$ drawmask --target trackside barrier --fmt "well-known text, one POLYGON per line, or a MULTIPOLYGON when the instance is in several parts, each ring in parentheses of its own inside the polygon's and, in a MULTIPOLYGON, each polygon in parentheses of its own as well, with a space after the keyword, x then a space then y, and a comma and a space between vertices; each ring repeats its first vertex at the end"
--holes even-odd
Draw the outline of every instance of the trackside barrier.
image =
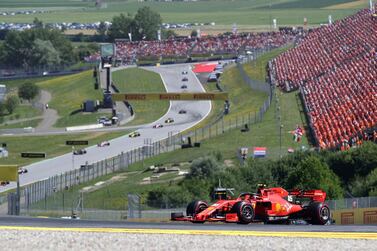
POLYGON ((75 131, 84 130, 99 129, 104 127, 102 123, 100 124, 95 124, 79 126, 67 127, 66 126, 66 131, 75 131))
POLYGON ((336 210, 332 212, 332 216, 335 221, 335 223, 340 225, 361 224, 372 224, 376 225, 377 223, 377 207, 372 207, 374 208, 362 208, 350 209, 336 210))
MULTIPOLYGON (((135 163, 160 154, 180 149, 182 144, 186 143, 189 136, 195 143, 221 135, 231 130, 242 127, 246 124, 251 125, 262 121, 264 115, 270 106, 273 92, 272 87, 268 97, 258 111, 242 114, 234 118, 225 120, 223 115, 218 117, 215 122, 204 127, 187 133, 179 133, 170 132, 168 138, 155 142, 149 141, 147 146, 143 146, 104 160, 84 166, 79 169, 74 170, 51 177, 45 180, 40 181, 24 186, 21 192, 21 214, 27 214, 35 210, 71 210, 77 207, 82 210, 84 202, 72 202, 82 195, 77 194, 75 198, 70 198, 64 195, 65 191, 69 192, 73 186, 79 185, 112 173, 127 170, 128 166, 135 163), (56 194, 61 194, 59 199, 56 194), (76 203, 81 204, 80 206, 74 205, 76 203)), ((266 82, 264 85, 270 87, 266 82)))

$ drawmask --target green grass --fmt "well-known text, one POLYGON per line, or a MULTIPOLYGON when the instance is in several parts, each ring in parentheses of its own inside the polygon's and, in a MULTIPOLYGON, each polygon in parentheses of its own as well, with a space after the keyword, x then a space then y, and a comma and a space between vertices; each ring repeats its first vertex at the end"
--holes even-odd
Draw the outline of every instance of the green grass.
POLYGON ((53 79, 53 77, 37 77, 35 78, 17 79, 13 80, 9 80, 1 81, 0 83, 6 85, 7 87, 7 89, 9 89, 13 90, 19 87, 23 84, 28 82, 37 84, 37 83, 48 80, 53 79))
MULTIPOLYGON (((113 73, 113 78, 114 82, 119 90, 123 93, 133 93, 156 92, 166 92, 166 90, 159 74, 153 72, 138 68, 131 68, 123 70, 117 71, 113 73)), ((164 115, 167 111, 169 107, 169 101, 130 101, 135 113, 135 118, 127 125, 135 125, 153 122, 164 115)))
POLYGON ((41 119, 33 119, 29 120, 16 123, 2 125, 1 124, 0 129, 8 129, 19 128, 32 127, 34 128, 38 126, 38 124, 43 120, 41 119))
MULTIPOLYGON (((351 0, 332 0, 328 1, 322 0, 317 1, 305 0, 296 1, 294 0, 257 0, 253 1, 249 0, 215 0, 191 2, 171 2, 167 3, 155 2, 119 1, 106 1, 108 8, 96 9, 93 2, 85 2, 71 1, 69 2, 54 0, 46 2, 34 0, 29 1, 23 0, 12 1, 8 0, 5 2, 1 0, 0 8, 39 7, 54 8, 56 9, 47 13, 27 15, 0 16, 0 22, 27 22, 31 23, 35 17, 46 22, 84 22, 111 21, 112 17, 121 13, 128 13, 135 14, 138 8, 145 6, 149 6, 154 10, 160 13, 164 22, 177 23, 205 23, 216 22, 216 24, 224 24, 229 25, 229 31, 233 23, 252 26, 269 25, 272 18, 276 18, 279 25, 303 25, 303 17, 308 17, 308 25, 315 24, 326 23, 328 15, 332 15, 334 20, 353 14, 358 8, 326 10, 321 8, 342 2, 351 2, 351 0)), ((368 1, 364 1, 362 8, 368 6, 368 1)))
POLYGON ((29 105, 23 105, 21 104, 14 110, 12 114, 8 114, 3 116, 0 116, 0 129, 2 129, 4 128, 4 124, 9 124, 9 122, 11 122, 15 120, 30 118, 37 117, 35 116, 40 116, 42 113, 42 111, 33 107, 29 105))
POLYGON ((275 49, 269 52, 262 55, 258 58, 250 63, 244 64, 243 66, 245 71, 251 79, 262 81, 265 81, 267 75, 266 70, 266 66, 271 59, 275 57, 293 47, 293 45, 291 45, 286 47, 275 49))
POLYGON ((101 141, 119 137, 128 133, 123 131, 121 132, 106 133, 102 132, 65 135, 35 136, 1 136, 1 142, 6 142, 9 155, 7 158, 0 158, 0 164, 10 164, 25 165, 40 161, 40 159, 33 159, 21 158, 20 155, 21 152, 35 151, 42 152, 46 152, 47 158, 51 158, 67 153, 71 151, 71 146, 66 146, 65 143, 66 140, 88 140, 90 145, 94 145, 101 141))
POLYGON ((251 90, 243 81, 236 66, 232 66, 223 74, 222 78, 221 83, 229 93, 230 107, 230 114, 225 116, 225 121, 233 119, 241 115, 257 112, 267 97, 267 94, 257 91, 251 90))
POLYGON ((39 83, 38 84, 40 88, 49 91, 52 95, 52 99, 49 105, 51 109, 56 109, 60 118, 55 125, 57 127, 63 127, 97 123, 96 122, 97 118, 103 115, 102 113, 96 113, 84 114, 80 112, 74 113, 76 111, 81 109, 82 103, 86 100, 102 100, 102 95, 101 90, 94 90, 94 81, 92 77, 92 71, 86 71, 81 73, 56 78, 39 83))

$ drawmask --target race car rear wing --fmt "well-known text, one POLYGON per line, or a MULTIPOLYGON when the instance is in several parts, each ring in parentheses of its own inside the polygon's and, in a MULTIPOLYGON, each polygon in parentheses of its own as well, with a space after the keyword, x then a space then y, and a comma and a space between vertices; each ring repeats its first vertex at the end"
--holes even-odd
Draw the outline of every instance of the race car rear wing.
POLYGON ((326 198, 326 194, 324 191, 320 190, 312 190, 304 191, 296 189, 297 190, 293 190, 289 191, 289 195, 292 195, 297 197, 298 198, 309 198, 314 201, 324 202, 326 198))

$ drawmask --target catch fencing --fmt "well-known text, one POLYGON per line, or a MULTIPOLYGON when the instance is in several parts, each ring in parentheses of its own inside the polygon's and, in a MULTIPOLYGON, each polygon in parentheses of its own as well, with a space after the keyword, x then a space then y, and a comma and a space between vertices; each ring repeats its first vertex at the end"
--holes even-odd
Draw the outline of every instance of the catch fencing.
MULTIPOLYGON (((184 145, 189 145, 190 141, 195 141, 191 146, 200 147, 200 142, 223 134, 231 130, 260 122, 270 106, 273 93, 273 89, 269 83, 258 83, 258 86, 263 86, 264 91, 270 89, 268 97, 257 111, 246 113, 232 117, 221 115, 212 123, 204 127, 186 132, 180 133, 170 132, 167 138, 154 142, 150 139, 146 139, 143 146, 107 159, 94 163, 82 166, 78 169, 73 170, 24 186, 21 191, 21 214, 29 214, 36 210, 61 210, 66 211, 79 209, 82 211, 84 207, 84 201, 81 194, 77 193, 74 197, 64 197, 64 191, 68 191, 73 187, 112 173, 127 170, 129 166, 135 163, 160 154, 177 150, 183 148, 184 145), (57 199, 51 201, 50 197, 56 197, 59 192, 63 194, 57 199)), ((246 74, 243 70, 242 65, 238 62, 237 67, 243 76, 243 79, 253 88, 253 82, 246 74)))
POLYGON ((346 198, 335 200, 330 200, 326 202, 329 206, 331 210, 353 209, 360 208, 377 208, 377 197, 357 197, 353 198, 346 198))

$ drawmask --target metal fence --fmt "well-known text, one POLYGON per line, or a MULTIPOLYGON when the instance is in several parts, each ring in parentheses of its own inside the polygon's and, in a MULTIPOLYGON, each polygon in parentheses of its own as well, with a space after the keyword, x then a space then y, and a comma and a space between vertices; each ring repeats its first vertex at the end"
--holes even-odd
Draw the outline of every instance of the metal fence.
POLYGON ((331 210, 351 209, 360 208, 371 208, 376 207, 377 209, 377 197, 358 197, 356 198, 347 198, 335 200, 331 200, 327 201, 328 204, 331 210))

